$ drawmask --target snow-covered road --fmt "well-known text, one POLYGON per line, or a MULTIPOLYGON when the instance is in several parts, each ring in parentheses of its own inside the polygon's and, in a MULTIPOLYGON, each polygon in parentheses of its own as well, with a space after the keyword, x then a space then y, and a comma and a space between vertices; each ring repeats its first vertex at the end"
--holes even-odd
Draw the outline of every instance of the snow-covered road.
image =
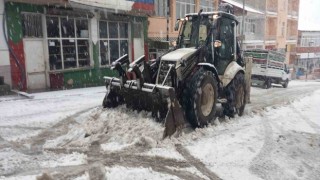
POLYGON ((22 97, 12 96, 0 97, 0 179, 33 179, 37 176, 49 175, 56 179, 168 179, 316 179, 320 179, 320 82, 291 81, 287 89, 276 87, 266 90, 255 87, 251 87, 251 103, 247 107, 244 116, 233 119, 216 119, 208 128, 192 130, 187 127, 180 136, 162 140, 163 126, 152 119, 150 113, 129 111, 123 106, 116 109, 102 109, 100 105, 105 93, 105 87, 100 87, 50 92, 33 94, 35 99, 26 99, 22 97))

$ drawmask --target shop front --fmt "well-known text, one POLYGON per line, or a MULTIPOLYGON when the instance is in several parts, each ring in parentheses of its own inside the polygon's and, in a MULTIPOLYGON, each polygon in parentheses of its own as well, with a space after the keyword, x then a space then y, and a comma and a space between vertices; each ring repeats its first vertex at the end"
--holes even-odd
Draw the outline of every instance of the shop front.
POLYGON ((147 17, 124 11, 115 13, 113 10, 84 5, 77 5, 76 8, 69 4, 64 7, 12 2, 6 2, 6 19, 9 44, 13 51, 10 55, 10 60, 13 88, 26 90, 47 89, 58 89, 82 87, 95 86, 104 84, 103 76, 114 76, 118 75, 114 71, 110 70, 110 64, 119 57, 128 53, 130 60, 142 55, 146 55, 147 23, 147 17))

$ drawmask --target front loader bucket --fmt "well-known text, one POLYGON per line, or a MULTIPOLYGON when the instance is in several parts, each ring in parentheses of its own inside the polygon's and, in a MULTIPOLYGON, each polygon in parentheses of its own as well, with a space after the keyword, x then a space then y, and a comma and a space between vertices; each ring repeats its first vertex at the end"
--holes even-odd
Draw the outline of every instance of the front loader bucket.
POLYGON ((165 129, 163 134, 163 138, 170 136, 184 127, 185 121, 183 110, 178 101, 176 97, 175 92, 173 87, 144 83, 140 86, 138 80, 128 80, 125 82, 121 82, 121 80, 117 78, 108 77, 104 77, 107 87, 107 93, 104 99, 103 103, 103 107, 109 108, 113 108, 119 106, 117 105, 126 104, 127 108, 128 108, 140 111, 140 110, 151 111, 153 116, 159 121, 164 123, 165 129))
POLYGON ((173 88, 169 90, 169 95, 170 99, 168 107, 168 111, 165 120, 165 128, 163 136, 163 138, 169 137, 175 133, 176 131, 180 131, 183 128, 185 120, 184 115, 182 108, 177 99, 174 91, 173 88))

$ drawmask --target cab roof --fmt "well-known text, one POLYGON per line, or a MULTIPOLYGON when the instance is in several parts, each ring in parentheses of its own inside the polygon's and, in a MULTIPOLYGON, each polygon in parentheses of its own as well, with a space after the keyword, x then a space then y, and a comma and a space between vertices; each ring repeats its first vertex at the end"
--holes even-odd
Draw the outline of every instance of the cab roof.
MULTIPOLYGON (((236 21, 238 23, 239 23, 235 15, 225 12, 221 11, 214 11, 212 12, 204 12, 200 13, 200 16, 205 16, 216 15, 226 18, 236 21)), ((198 13, 189 13, 184 16, 189 17, 192 16, 190 17, 198 16, 198 13)))

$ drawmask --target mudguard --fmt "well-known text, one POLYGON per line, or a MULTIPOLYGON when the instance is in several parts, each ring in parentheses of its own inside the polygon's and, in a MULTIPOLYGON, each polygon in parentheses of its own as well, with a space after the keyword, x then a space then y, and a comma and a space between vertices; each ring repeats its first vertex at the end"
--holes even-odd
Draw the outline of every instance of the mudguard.
POLYGON ((216 80, 218 81, 218 85, 221 81, 220 80, 220 76, 219 78, 218 73, 215 66, 213 64, 207 63, 198 63, 198 66, 204 67, 205 69, 209 70, 214 73, 215 77, 216 75, 216 80))
POLYGON ((227 66, 227 67, 224 73, 224 75, 219 76, 220 80, 222 81, 223 87, 226 87, 234 78, 237 73, 241 71, 244 73, 245 73, 244 68, 240 66, 237 62, 233 61, 227 66))

